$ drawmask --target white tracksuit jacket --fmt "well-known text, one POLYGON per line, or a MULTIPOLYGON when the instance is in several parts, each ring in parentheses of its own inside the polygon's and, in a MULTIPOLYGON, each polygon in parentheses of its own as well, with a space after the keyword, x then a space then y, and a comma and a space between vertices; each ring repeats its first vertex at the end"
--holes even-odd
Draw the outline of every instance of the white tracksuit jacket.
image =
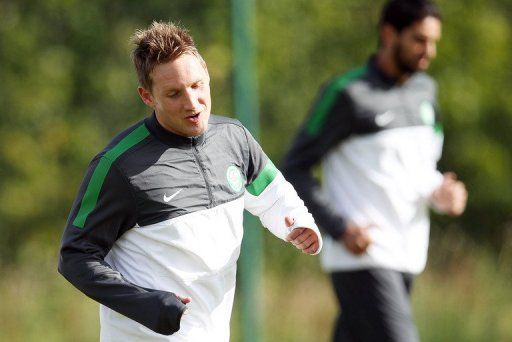
POLYGON ((436 106, 436 85, 430 77, 420 72, 413 74, 403 85, 384 76, 371 59, 367 65, 334 79, 323 88, 308 118, 293 143, 284 161, 283 172, 305 202, 319 226, 328 233, 321 257, 326 272, 358 270, 378 267, 416 274, 423 270, 426 262, 429 236, 429 207, 431 194, 442 183, 442 175, 435 167, 441 155, 443 137, 436 106), (369 226, 373 242, 365 255, 355 255, 349 252, 344 245, 337 240, 343 233, 347 220, 362 226, 369 226), (313 177, 313 167, 322 163, 322 187, 313 177))
POLYGON ((243 233, 243 208, 260 218, 262 224, 283 241, 294 227, 310 227, 321 238, 313 219, 291 185, 282 176, 249 133, 238 121, 212 115, 206 132, 199 137, 187 138, 175 135, 163 129, 153 115, 121 133, 92 161, 71 211, 62 241, 59 270, 69 281, 86 294, 100 303, 101 341, 229 341, 229 324, 235 289, 236 269, 243 233), (186 307, 175 295, 192 297, 187 314, 182 315, 186 307), (296 219, 293 227, 287 228, 283 219, 288 215, 296 219))

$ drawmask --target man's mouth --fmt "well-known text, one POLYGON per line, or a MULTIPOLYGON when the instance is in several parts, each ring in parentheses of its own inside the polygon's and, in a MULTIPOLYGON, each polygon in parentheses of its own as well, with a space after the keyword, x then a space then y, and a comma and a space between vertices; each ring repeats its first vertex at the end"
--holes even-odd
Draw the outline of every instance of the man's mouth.
POLYGON ((198 113, 196 114, 185 117, 187 118, 185 119, 193 123, 197 123, 199 121, 200 115, 202 113, 198 113))

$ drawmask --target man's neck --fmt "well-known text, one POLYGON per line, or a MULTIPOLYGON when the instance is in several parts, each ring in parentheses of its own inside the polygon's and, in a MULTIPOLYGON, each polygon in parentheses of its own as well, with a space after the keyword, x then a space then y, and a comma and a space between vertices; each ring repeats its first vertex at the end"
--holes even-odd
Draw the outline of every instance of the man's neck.
POLYGON ((390 54, 392 53, 381 49, 377 52, 376 57, 376 65, 379 70, 390 79, 394 79, 398 81, 398 83, 404 83, 411 75, 411 73, 405 71, 401 68, 399 66, 396 62, 395 58, 390 54))

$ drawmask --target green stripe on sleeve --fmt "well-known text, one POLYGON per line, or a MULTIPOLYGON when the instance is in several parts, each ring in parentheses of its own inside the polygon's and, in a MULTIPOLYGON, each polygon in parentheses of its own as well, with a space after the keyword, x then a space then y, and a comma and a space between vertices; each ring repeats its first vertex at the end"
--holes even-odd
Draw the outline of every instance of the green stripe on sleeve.
POLYGON ((443 134, 443 127, 441 123, 440 122, 436 122, 434 126, 434 130, 436 134, 441 135, 443 134))
POLYGON ((86 220, 88 216, 96 206, 100 191, 102 187, 105 178, 113 162, 120 156, 130 148, 138 143, 148 136, 149 132, 144 124, 142 124, 130 133, 111 149, 101 158, 92 175, 84 195, 82 199, 80 209, 72 224, 83 229, 86 220))
POLYGON ((257 177, 251 184, 246 187, 246 190, 251 194, 255 196, 259 196, 274 179, 278 173, 278 169, 275 166, 269 158, 264 168, 257 177))
POLYGON ((333 81, 327 88, 321 98, 317 103, 309 120, 306 125, 306 131, 310 136, 314 136, 318 134, 327 119, 328 113, 334 104, 339 92, 345 88, 350 82, 359 77, 367 71, 367 66, 363 66, 347 73, 333 81))

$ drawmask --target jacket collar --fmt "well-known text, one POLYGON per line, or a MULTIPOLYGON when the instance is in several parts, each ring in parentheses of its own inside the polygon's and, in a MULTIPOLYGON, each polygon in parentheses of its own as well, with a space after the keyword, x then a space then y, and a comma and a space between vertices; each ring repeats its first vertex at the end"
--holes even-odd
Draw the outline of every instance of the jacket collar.
POLYGON ((158 121, 154 112, 153 111, 152 115, 144 120, 145 124, 150 132, 159 140, 167 145, 172 147, 187 148, 192 148, 198 146, 202 144, 205 138, 205 133, 198 136, 191 137, 187 137, 176 134, 169 131, 160 125, 158 121))
POLYGON ((369 59, 367 64, 369 73, 372 77, 374 77, 380 81, 384 84, 390 86, 398 85, 399 81, 399 79, 398 78, 394 78, 387 75, 380 69, 379 68, 377 64, 377 60, 375 55, 372 55, 369 59))

